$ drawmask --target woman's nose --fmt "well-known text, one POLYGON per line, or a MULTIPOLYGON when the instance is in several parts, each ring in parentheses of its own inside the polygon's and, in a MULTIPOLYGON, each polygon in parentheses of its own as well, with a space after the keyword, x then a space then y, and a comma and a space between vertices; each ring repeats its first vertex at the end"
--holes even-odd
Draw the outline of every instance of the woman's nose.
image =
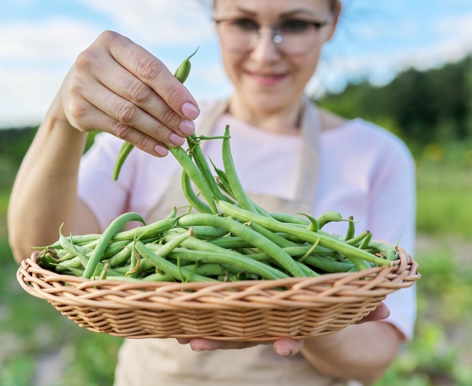
POLYGON ((280 58, 280 52, 277 45, 279 41, 280 37, 279 35, 274 33, 271 27, 261 27, 256 35, 255 34, 251 54, 252 57, 263 61, 272 60, 280 58))

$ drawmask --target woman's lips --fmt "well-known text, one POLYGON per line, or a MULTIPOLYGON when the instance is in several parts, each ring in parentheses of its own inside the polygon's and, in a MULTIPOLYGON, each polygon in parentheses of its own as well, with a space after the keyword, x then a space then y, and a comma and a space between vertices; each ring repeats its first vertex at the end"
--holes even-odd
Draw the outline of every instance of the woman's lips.
POLYGON ((281 82, 285 79, 287 75, 284 73, 281 74, 277 73, 262 73, 246 71, 246 74, 251 80, 260 85, 269 86, 275 85, 280 83, 281 82))

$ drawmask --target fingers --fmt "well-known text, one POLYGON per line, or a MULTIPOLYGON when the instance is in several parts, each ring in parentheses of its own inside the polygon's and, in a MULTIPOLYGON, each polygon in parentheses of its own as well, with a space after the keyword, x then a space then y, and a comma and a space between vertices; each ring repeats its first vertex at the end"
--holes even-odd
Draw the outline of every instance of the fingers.
POLYGON ((375 321, 385 319, 390 315, 390 312, 386 304, 382 302, 377 308, 357 323, 363 323, 371 321, 375 321))
POLYGON ((289 339, 283 338, 285 339, 280 339, 276 340, 273 344, 273 349, 281 356, 286 357, 290 357, 296 355, 303 347, 304 340, 295 340, 289 339))
POLYGON ((105 32, 87 49, 79 55, 61 90, 64 112, 71 125, 82 131, 101 130, 112 134, 153 155, 164 156, 168 153, 166 146, 176 147, 184 145, 185 137, 194 133, 195 126, 192 120, 198 117, 199 112, 196 102, 188 91, 159 60, 141 47, 121 35, 111 32, 105 32))
POLYGON ((146 135, 170 146, 181 146, 185 142, 184 138, 175 133, 165 125, 131 102, 114 93, 107 88, 95 83, 83 91, 83 96, 86 100, 112 118, 120 123, 115 128, 111 128, 111 133, 122 139, 132 143, 141 149, 140 142, 146 135), (129 126, 145 135, 140 135, 138 139, 133 134, 135 130, 128 130, 129 126))
POLYGON ((131 73, 157 93, 171 109, 183 118, 193 120, 197 118, 199 113, 198 106, 196 102, 189 92, 173 75, 164 64, 139 45, 137 45, 130 40, 116 33, 109 32, 102 34, 101 38, 106 40, 109 51, 112 57, 131 73))
POLYGON ((251 342, 232 342, 211 340, 198 338, 192 338, 189 343, 192 350, 197 352, 204 351, 221 350, 238 349, 242 349, 255 346, 259 343, 251 342))
POLYGON ((106 114, 101 110, 91 104, 84 99, 76 98, 68 108, 69 110, 68 119, 75 127, 82 131, 87 132, 100 129, 99 130, 113 134, 133 144, 139 148, 155 156, 162 157, 168 155, 168 150, 164 144, 134 128, 126 125, 106 114))
POLYGON ((99 60, 93 61, 87 57, 79 59, 77 65, 80 69, 81 64, 87 68, 92 65, 94 69, 90 72, 96 80, 112 92, 127 101, 134 106, 140 107, 137 111, 138 116, 145 113, 158 124, 162 124, 183 137, 193 134, 195 127, 192 121, 184 119, 168 106, 162 98, 151 88, 116 62, 110 56, 104 55, 99 60))
MULTIPOLYGON (((262 344, 267 344, 262 342, 236 342, 220 341, 197 338, 188 339, 182 338, 177 339, 180 344, 190 344, 191 349, 196 352, 205 351, 219 350, 242 349, 256 346, 262 344)), ((274 341, 273 348, 280 356, 289 357, 296 355, 303 348, 303 340, 294 340, 285 338, 274 341)))

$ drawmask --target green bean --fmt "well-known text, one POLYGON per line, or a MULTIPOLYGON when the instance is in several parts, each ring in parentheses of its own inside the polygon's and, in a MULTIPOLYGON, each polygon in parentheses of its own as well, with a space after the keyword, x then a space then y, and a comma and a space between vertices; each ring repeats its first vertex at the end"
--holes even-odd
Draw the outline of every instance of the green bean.
MULTIPOLYGON (((215 276, 224 275, 228 273, 228 269, 223 266, 224 265, 218 264, 204 264, 200 265, 195 266, 195 272, 199 274, 201 274, 205 276, 215 276)), ((191 265, 187 268, 192 269, 191 265)))
POLYGON ((330 222, 332 222, 349 221, 346 219, 344 219, 340 213, 332 211, 328 211, 324 213, 317 217, 317 220, 319 224, 319 229, 320 229, 325 225, 330 222))
POLYGON ((205 238, 205 239, 209 238, 213 239, 214 238, 219 238, 224 236, 228 234, 228 232, 226 229, 210 226, 194 226, 192 227, 193 231, 193 235, 200 238, 205 238))
POLYGON ((349 260, 353 263, 356 268, 360 271, 371 268, 367 261, 360 259, 352 257, 348 257, 349 260))
POLYGON ((124 142, 121 147, 116 160, 115 163, 113 173, 113 178, 115 181, 118 180, 119 175, 122 167, 126 159, 129 155, 132 150, 133 150, 134 146, 133 144, 126 142, 124 142))
POLYGON ((136 249, 142 257, 146 259, 160 270, 170 275, 174 278, 180 281, 184 282, 188 280, 207 282, 214 281, 216 280, 207 277, 196 274, 189 274, 182 270, 177 266, 156 253, 152 252, 149 248, 152 244, 145 246, 142 242, 138 241, 136 244, 136 249))
POLYGON ((393 263, 384 259, 379 258, 361 249, 352 246, 342 241, 327 236, 318 232, 314 232, 294 226, 280 222, 272 218, 263 216, 237 207, 231 204, 225 202, 219 201, 218 204, 223 213, 243 221, 253 221, 258 223, 268 229, 274 232, 284 232, 292 234, 303 240, 311 243, 315 243, 319 237, 321 245, 346 255, 374 262, 380 265, 390 266, 393 263))
POLYGON ((367 234, 365 238, 362 241, 359 246, 360 249, 366 249, 368 248, 370 243, 372 239, 372 233, 370 232, 366 232, 367 234))
POLYGON ((255 231, 261 234, 273 242, 280 247, 283 248, 296 246, 296 244, 284 238, 280 235, 272 232, 263 227, 256 223, 252 222, 251 221, 250 225, 255 231))
POLYGON ((227 193, 231 195, 234 199, 234 197, 231 191, 227 177, 224 171, 216 167, 211 158, 209 158, 210 162, 212 165, 217 175, 221 182, 225 185, 228 190, 227 193))
MULTIPOLYGON (((312 246, 300 246, 296 247, 291 247, 283 248, 285 252, 286 252, 291 256, 295 258, 298 257, 302 257, 309 251, 314 247, 312 246)), ((324 247, 320 246, 321 245, 316 245, 315 249, 311 251, 319 255, 329 256, 336 252, 324 247)), ((267 253, 263 252, 262 253, 252 254, 248 256, 259 261, 269 261, 271 258, 267 253)))
MULTIPOLYGON (((126 241, 116 241, 110 243, 107 247, 102 256, 101 260, 109 258, 113 256, 123 250, 123 248, 127 246, 128 242, 126 241)), ((96 245, 96 241, 86 244, 82 246, 76 245, 72 242, 75 248, 86 255, 88 259, 93 251, 93 249, 96 245)), ((76 260, 78 260, 77 253, 73 250, 61 259, 60 258, 60 262, 69 261, 70 264, 75 264, 76 260)), ((71 241, 71 237, 66 237, 65 240, 71 241)), ((80 265, 72 265, 77 267, 80 265)))
POLYGON ((380 241, 371 241, 369 244, 369 248, 373 248, 377 250, 383 254, 388 261, 393 261, 397 259, 398 257, 398 253, 395 246, 392 245, 387 243, 384 243, 380 241))
MULTIPOLYGON (((118 180, 120 172, 123 165, 128 156, 134 147, 131 143, 125 142, 122 146, 115 162, 113 174, 113 180, 118 180)), ((194 52, 181 63, 173 75, 182 83, 184 83, 188 76, 190 72, 191 66, 189 59, 198 51, 198 47, 194 52)))
POLYGON ((197 49, 181 63, 174 73, 174 76, 182 83, 184 83, 188 77, 190 73, 191 68, 191 64, 190 59, 195 55, 198 50, 198 46, 197 49))
POLYGON ((310 222, 308 226, 307 227, 308 230, 315 232, 319 231, 320 227, 320 224, 318 220, 312 216, 304 213, 298 213, 301 214, 308 218, 309 222, 310 222))
POLYGON ((350 216, 349 219, 348 229, 346 234, 345 239, 346 241, 352 239, 355 235, 355 225, 353 220, 354 220, 353 216, 350 216))
POLYGON ((251 244, 239 237, 233 236, 226 236, 222 237, 207 241, 211 244, 213 244, 227 249, 238 248, 242 248, 251 246, 251 244))
MULTIPOLYGON (((266 238, 252 229, 240 223, 229 218, 204 214, 190 214, 181 217, 178 223, 185 226, 202 225, 212 225, 227 229, 231 233, 244 239, 265 252, 272 256, 272 258, 294 276, 305 276, 303 271, 298 266, 295 262, 286 252, 271 241, 266 238)), ((255 216, 269 219, 271 218, 254 213, 255 216)), ((233 208, 235 206, 223 201, 219 201, 220 204, 225 203, 233 208)), ((248 211, 241 209, 241 211, 248 212, 248 211)))
POLYGON ((168 255, 174 249, 179 246, 187 239, 193 234, 193 228, 191 228, 185 232, 174 237, 169 239, 166 239, 166 243, 162 245, 160 249, 159 250, 159 256, 164 257, 168 255))
POLYGON ((213 194, 213 197, 217 199, 227 200, 226 196, 223 195, 219 189, 217 184, 212 174, 209 166, 204 155, 199 142, 195 134, 193 134, 187 138, 187 141, 191 150, 193 154, 194 159, 197 166, 203 176, 207 181, 213 194))
MULTIPOLYGON (((91 242, 95 242, 100 238, 101 234, 89 234, 85 235, 76 235, 69 238, 77 247, 77 245, 81 246, 85 244, 87 244, 91 242)), ((59 240, 54 243, 48 246, 44 247, 35 247, 35 249, 42 249, 47 248, 56 249, 61 247, 59 240)))
POLYGON ((192 207, 193 207, 198 211, 204 213, 213 213, 210 207, 202 201, 199 198, 192 189, 190 179, 190 178, 183 168, 182 173, 181 183, 183 192, 186 198, 192 207))
POLYGON ((321 275, 311 269, 301 262, 297 262, 298 266, 302 269, 307 277, 317 277, 321 275))
POLYGON ((121 265, 131 257, 131 254, 133 242, 130 242, 120 251, 111 257, 110 256, 109 262, 111 266, 111 267, 115 267, 121 265))
POLYGON ((141 263, 141 259, 138 253, 136 252, 135 247, 135 240, 133 243, 133 247, 130 259, 130 263, 128 271, 125 274, 125 276, 130 277, 137 278, 139 271, 141 263))
POLYGON ((45 268, 50 270, 54 272, 60 272, 58 271, 57 270, 57 263, 55 258, 48 254, 47 255, 45 250, 42 255, 39 258, 41 265, 45 268))
POLYGON ((192 161, 189 155, 180 147, 168 147, 169 150, 184 169, 186 173, 189 177, 194 183, 196 187, 200 192, 210 208, 212 213, 216 214, 218 213, 210 187, 206 179, 202 175, 195 164, 192 161))
MULTIPOLYGON (((82 268, 68 267, 67 270, 68 270, 74 275, 78 277, 82 277, 84 272, 84 269, 82 268)), ((122 276, 121 272, 115 270, 110 268, 110 269, 107 270, 107 275, 120 276, 122 276)), ((104 266, 98 268, 102 271, 104 266)))
POLYGON ((366 230, 366 231, 359 235, 352 238, 353 239, 346 240, 346 242, 347 244, 355 246, 362 242, 370 233, 370 231, 366 230))
MULTIPOLYGON (((247 196, 242 186, 236 171, 232 156, 230 142, 229 138, 225 138, 223 141, 223 146, 222 155, 225 172, 230 187, 235 199, 241 207, 252 212, 256 212, 256 210, 250 199, 247 196)), ((225 131, 225 136, 229 136, 229 126, 226 126, 225 131)))
POLYGON ((144 282, 166 282, 171 281, 174 279, 172 275, 166 273, 162 273, 158 272, 157 273, 151 274, 141 279, 140 280, 144 282))
POLYGON ((83 277, 90 279, 94 272, 108 244, 113 237, 117 232, 120 229, 127 223, 131 221, 141 221, 144 225, 144 220, 138 213, 132 212, 128 212, 114 219, 101 236, 91 256, 86 265, 83 277))
POLYGON ((236 251, 228 250, 213 244, 191 237, 183 241, 181 245, 189 250, 196 251, 201 251, 207 253, 214 253, 230 257, 233 260, 219 262, 224 263, 233 264, 237 261, 238 267, 244 269, 244 264, 249 264, 250 266, 245 265, 249 271, 258 270, 253 273, 257 273, 261 276, 267 278, 284 278, 288 276, 275 268, 267 265, 261 265, 257 263, 255 264, 250 260, 245 259, 242 263, 240 261, 244 256, 236 251))
POLYGON ((141 226, 136 228, 125 231, 120 232, 113 236, 112 241, 132 241, 135 237, 140 238, 146 236, 146 238, 152 238, 158 236, 159 234, 168 230, 174 226, 178 219, 176 218, 170 218, 168 219, 160 220, 145 226, 141 226))
POLYGON ((110 265, 107 263, 104 265, 99 277, 99 280, 104 280, 107 276, 108 272, 110 268, 110 265))
POLYGON ((133 277, 119 276, 120 275, 116 276, 108 275, 105 280, 113 280, 129 282, 137 283, 141 283, 142 281, 141 279, 131 278, 133 277))
POLYGON ((70 253, 75 253, 79 260, 81 265, 85 268, 87 266, 89 259, 85 254, 80 251, 68 240, 62 235, 61 230, 59 230, 59 234, 60 236, 59 241, 61 245, 64 249, 65 250, 70 253))
MULTIPOLYGON (((265 279, 275 279, 286 278, 288 276, 279 271, 275 275, 276 269, 258 261, 249 259, 240 254, 237 258, 234 254, 216 252, 212 252, 196 250, 192 250, 184 248, 177 248, 169 254, 169 257, 176 258, 178 257, 182 259, 198 262, 207 263, 227 264, 239 268, 244 271, 254 273, 265 279)), ((148 246, 149 249, 156 248, 153 246, 148 246)))
POLYGON ((166 219, 175 219, 177 215, 178 211, 177 207, 174 206, 170 213, 166 216, 166 219))
POLYGON ((290 223, 303 225, 307 226, 310 222, 307 220, 303 218, 297 216, 284 213, 274 212, 269 212, 270 216, 278 221, 285 223, 290 223))
POLYGON ((317 240, 308 250, 300 259, 298 259, 299 262, 303 262, 309 255, 313 253, 318 246, 320 241, 319 237, 317 240))
POLYGON ((304 262, 309 265, 317 268, 322 270, 322 271, 330 273, 345 272, 354 267, 353 264, 344 263, 329 259, 325 257, 318 256, 314 255, 309 255, 311 256, 307 256, 304 262))

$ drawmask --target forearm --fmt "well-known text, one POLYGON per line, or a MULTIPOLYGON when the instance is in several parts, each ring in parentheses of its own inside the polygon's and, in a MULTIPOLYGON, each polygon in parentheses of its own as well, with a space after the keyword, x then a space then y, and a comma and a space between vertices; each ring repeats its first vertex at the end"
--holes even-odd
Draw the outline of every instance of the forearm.
POLYGON ((395 356, 402 340, 401 335, 396 328, 388 323, 377 321, 350 326, 339 332, 331 335, 327 335, 305 340, 304 346, 301 352, 304 356, 317 370, 326 375, 334 378, 355 380, 365 384, 370 384, 383 375, 395 356))
POLYGON ((71 127, 62 112, 57 99, 48 113, 23 161, 14 184, 10 199, 8 215, 9 239, 15 258, 18 262, 30 255, 32 246, 46 245, 57 240, 59 225, 64 222, 64 234, 68 233, 73 227, 73 219, 77 201, 77 178, 79 162, 85 146, 86 134, 71 127))

